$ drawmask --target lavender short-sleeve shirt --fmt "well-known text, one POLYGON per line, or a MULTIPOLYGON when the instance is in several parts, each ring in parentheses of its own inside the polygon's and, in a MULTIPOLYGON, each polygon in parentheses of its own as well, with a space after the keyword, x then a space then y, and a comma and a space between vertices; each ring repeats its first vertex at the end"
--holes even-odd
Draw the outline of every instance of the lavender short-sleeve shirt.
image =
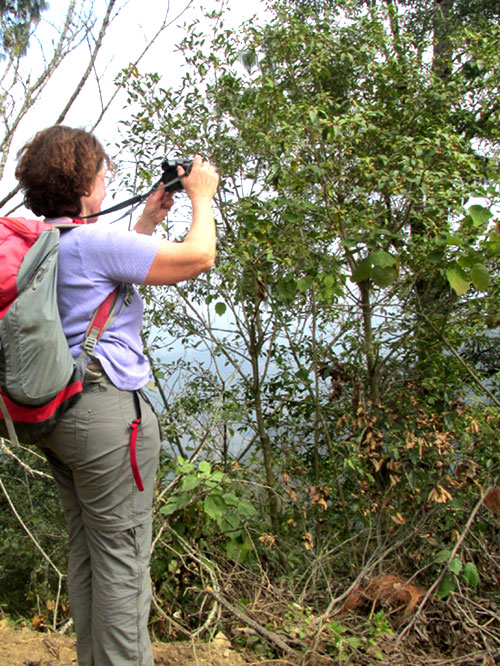
MULTIPOLYGON (((118 283, 143 284, 161 242, 161 238, 125 231, 106 224, 97 223, 86 225, 62 232, 59 246, 58 301, 62 323, 73 357, 80 355, 85 333, 95 310, 118 283)), ((135 390, 143 387, 149 380, 150 368, 149 363, 143 352, 141 337, 143 306, 142 299, 134 287, 132 303, 124 308, 119 316, 103 334, 95 348, 94 357, 99 360, 112 383, 123 390, 135 390)))

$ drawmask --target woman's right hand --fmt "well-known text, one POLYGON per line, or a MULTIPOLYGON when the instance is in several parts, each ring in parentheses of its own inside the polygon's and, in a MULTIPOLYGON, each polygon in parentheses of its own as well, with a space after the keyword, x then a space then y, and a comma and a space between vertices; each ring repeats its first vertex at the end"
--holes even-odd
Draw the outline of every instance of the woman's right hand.
MULTIPOLYGON (((181 181, 185 190, 192 202, 199 199, 207 199, 211 200, 214 196, 218 186, 219 180, 219 175, 213 165, 206 161, 205 162, 199 154, 194 157, 192 168, 189 175, 183 177, 181 181)), ((182 166, 178 166, 178 175, 181 176, 185 171, 182 166)))
MULTIPOLYGON (((165 285, 172 284, 193 278, 211 268, 215 260, 216 252, 216 231, 212 208, 212 200, 219 182, 219 176, 214 166, 202 159, 200 155, 196 155, 189 175, 183 177, 181 181, 191 201, 192 207, 192 220, 190 229, 182 241, 178 242, 167 240, 162 241, 144 282, 151 285, 165 285)), ((179 165, 177 174, 181 175, 186 171, 179 165)))

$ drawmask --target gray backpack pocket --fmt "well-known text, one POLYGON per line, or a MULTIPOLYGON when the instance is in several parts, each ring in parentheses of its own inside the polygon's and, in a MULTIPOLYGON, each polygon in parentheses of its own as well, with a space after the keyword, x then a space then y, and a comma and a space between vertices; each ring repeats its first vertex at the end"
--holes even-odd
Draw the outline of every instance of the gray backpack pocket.
POLYGON ((0 339, 2 362, 2 375, 0 381, 4 390, 13 401, 30 406, 42 405, 54 398, 69 382, 75 367, 60 321, 57 303, 57 254, 59 231, 55 229, 41 235, 25 256, 18 274, 18 295, 0 323, 0 339))

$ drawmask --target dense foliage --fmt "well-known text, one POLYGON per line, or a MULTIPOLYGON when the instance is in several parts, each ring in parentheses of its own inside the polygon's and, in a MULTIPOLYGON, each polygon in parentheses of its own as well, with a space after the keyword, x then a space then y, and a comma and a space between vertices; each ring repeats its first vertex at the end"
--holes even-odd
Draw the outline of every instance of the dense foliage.
MULTIPOLYGON (((252 554, 286 579, 288 588, 319 612, 353 580, 363 581, 380 572, 414 578, 427 589, 436 579, 439 598, 481 580, 481 595, 494 598, 499 576, 487 577, 488 564, 499 555, 489 536, 495 518, 481 507, 481 520, 467 521, 484 492, 498 482, 498 366, 496 356, 499 239, 492 214, 498 195, 499 27, 495 17, 484 12, 482 20, 457 20, 457 13, 423 22, 430 4, 344 3, 296 9, 274 3, 267 26, 247 25, 239 35, 225 30, 222 15, 213 15, 213 34, 207 34, 194 24, 181 45, 188 66, 180 89, 163 91, 155 74, 129 79, 129 96, 140 108, 127 127, 125 145, 134 152, 147 179, 152 151, 182 155, 203 152, 219 165, 223 178, 218 200, 219 246, 217 269, 206 280, 156 293, 150 302, 151 324, 159 334, 150 351, 161 360, 157 375, 166 399, 165 427, 173 451, 185 459, 202 440, 207 454, 231 480, 236 462, 246 495, 260 511, 243 532, 241 524, 223 520, 232 505, 221 495, 215 533, 201 503, 194 515, 185 511, 183 493, 172 495, 165 510, 174 529, 186 530, 201 519, 213 542, 206 553, 230 540, 229 556, 234 558, 236 536, 240 534, 241 560, 252 554), (185 361, 168 361, 182 346, 185 361)), ((160 549, 156 557, 167 565, 170 557, 160 549)), ((198 526, 193 542, 203 549, 198 526)))

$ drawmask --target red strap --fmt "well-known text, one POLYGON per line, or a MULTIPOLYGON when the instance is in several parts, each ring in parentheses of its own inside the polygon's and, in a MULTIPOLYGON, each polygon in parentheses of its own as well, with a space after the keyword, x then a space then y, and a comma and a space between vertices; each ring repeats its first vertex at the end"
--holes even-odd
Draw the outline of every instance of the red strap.
MULTIPOLYGON (((78 380, 69 384, 62 390, 50 401, 42 406, 24 406, 11 401, 5 393, 1 391, 0 392, 11 417, 15 421, 26 423, 40 423, 51 418, 61 404, 83 390, 82 381, 78 380)), ((0 412, 0 420, 2 418, 0 412)))
POLYGON ((106 298, 101 304, 98 308, 92 321, 91 321, 88 331, 92 330, 95 326, 99 331, 98 338, 102 334, 102 330, 107 322, 109 318, 110 314, 115 298, 117 295, 119 288, 117 287, 111 292, 110 292, 106 298))
POLYGON ((136 451, 137 436, 138 432, 138 428, 142 420, 138 418, 132 422, 130 426, 131 430, 130 445, 130 458, 132 470, 134 478, 139 491, 143 491, 144 489, 143 483, 140 474, 137 462, 136 451))

